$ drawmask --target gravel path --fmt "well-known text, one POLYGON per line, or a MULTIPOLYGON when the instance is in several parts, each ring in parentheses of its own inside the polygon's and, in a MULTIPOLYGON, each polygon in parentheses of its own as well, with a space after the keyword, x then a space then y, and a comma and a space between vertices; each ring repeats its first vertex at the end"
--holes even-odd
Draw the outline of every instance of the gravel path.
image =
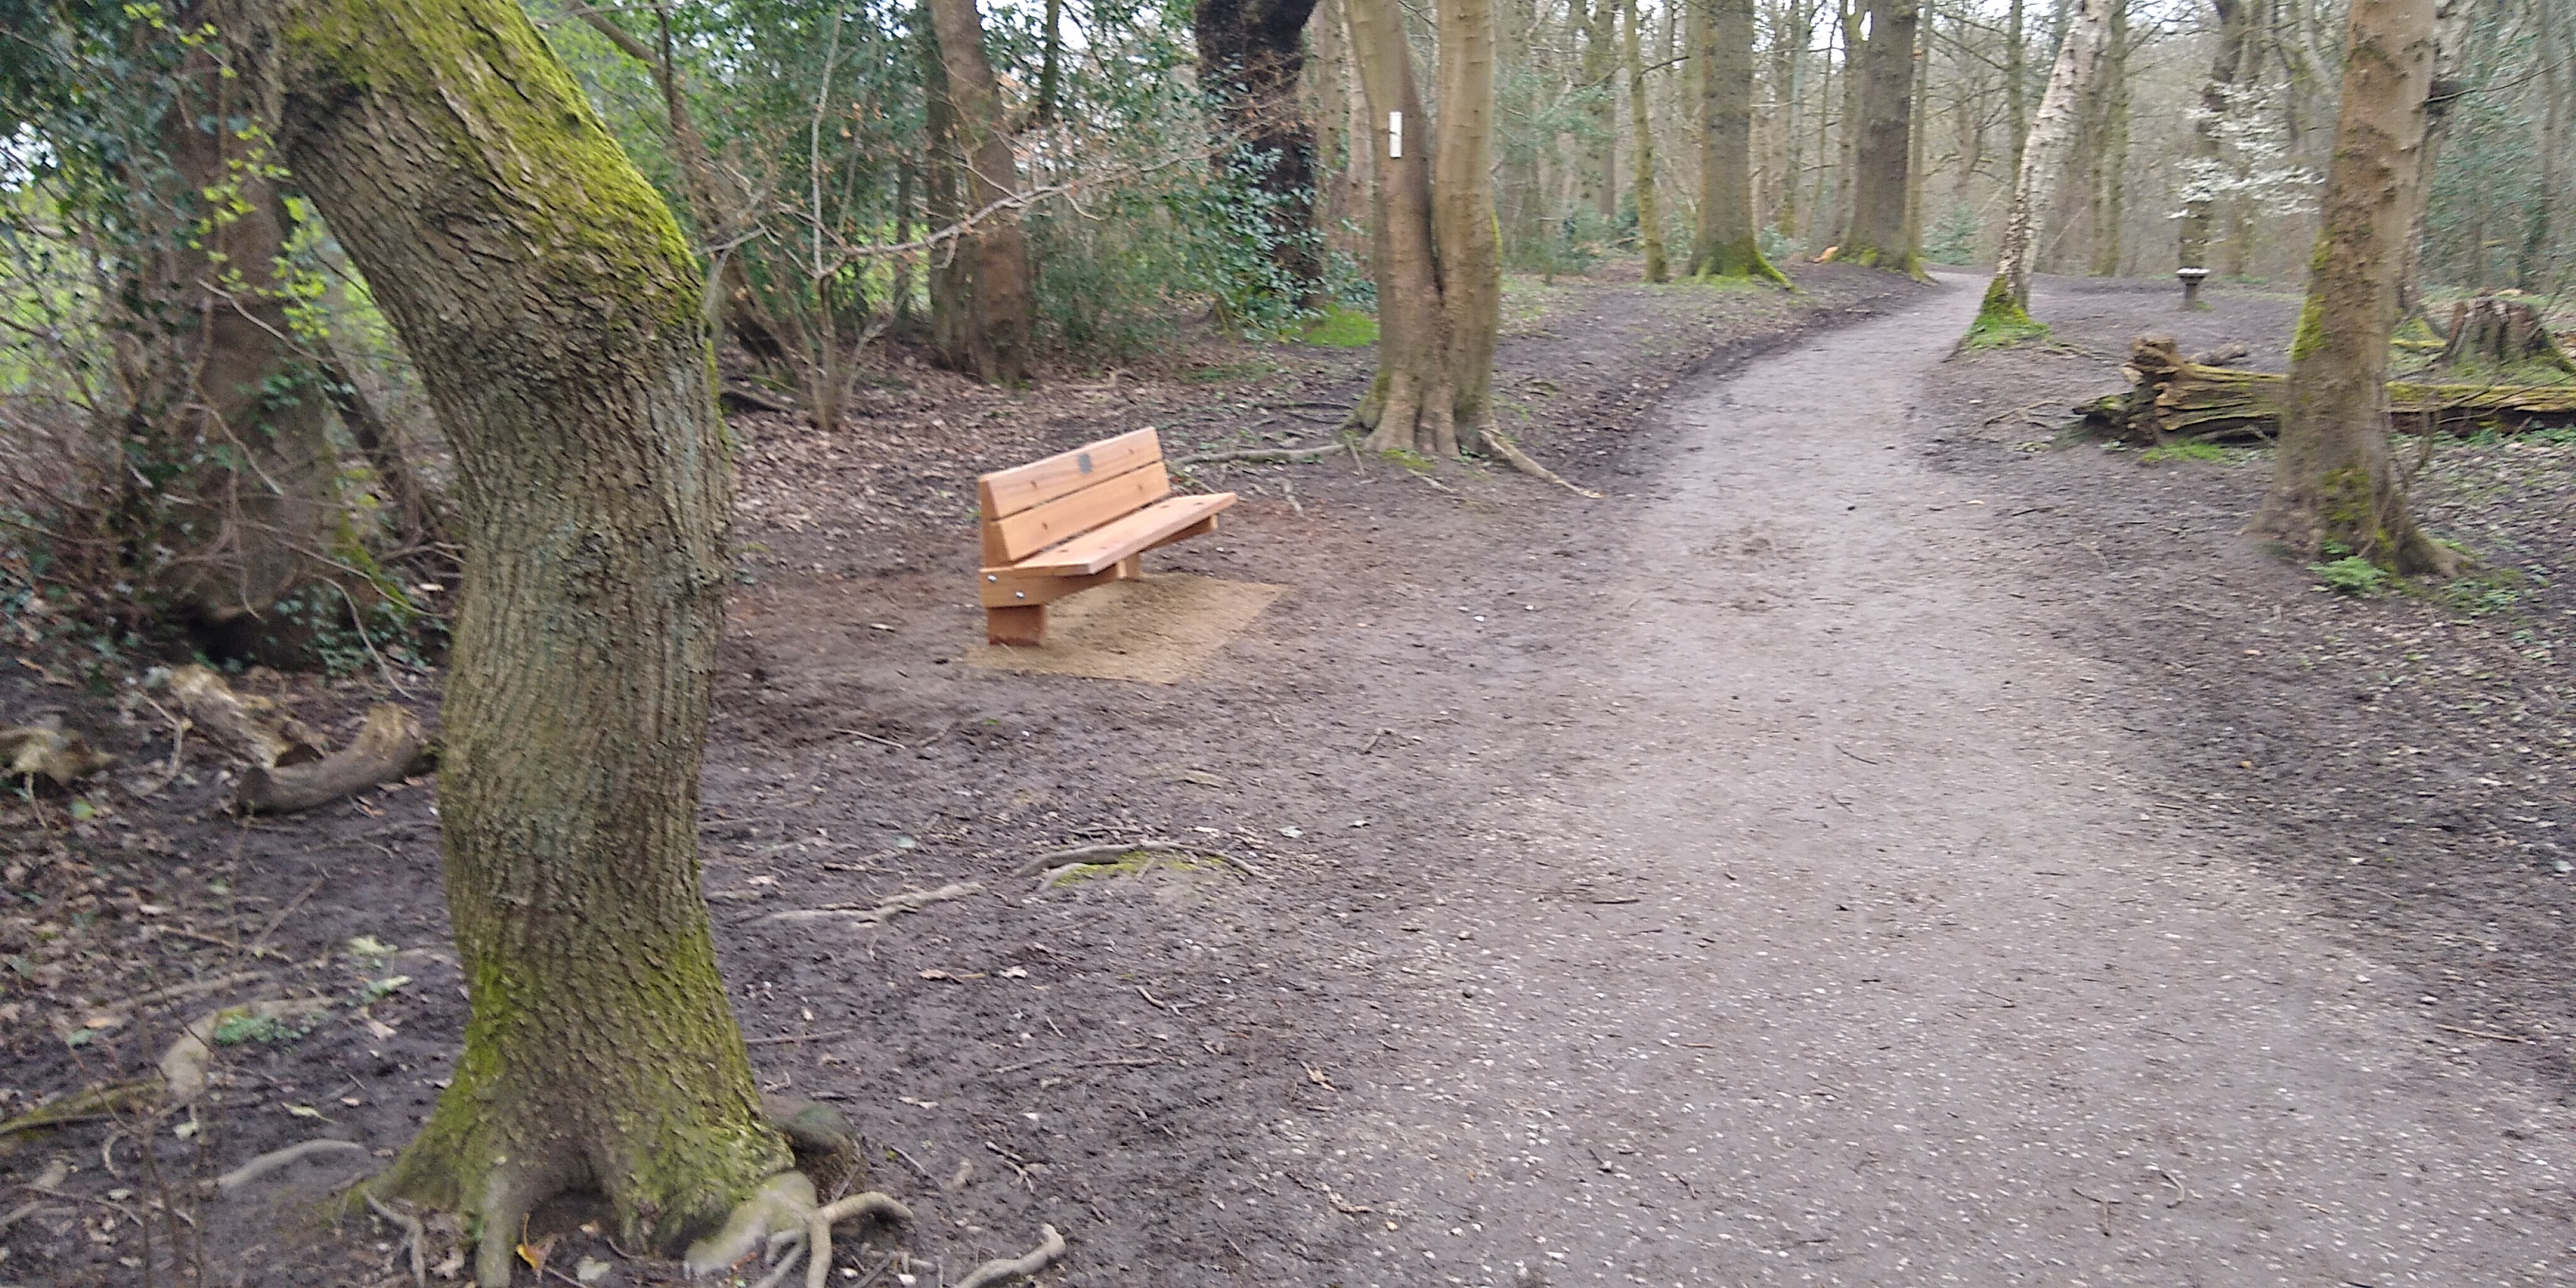
POLYGON ((1976 304, 1973 284, 1958 283, 1897 315, 1822 336, 1674 403, 1684 442, 1595 599, 1576 665, 1460 667, 1443 777, 1481 776, 1491 797, 1466 820, 1488 854, 1415 917, 1392 961, 1415 981, 1387 1013, 1388 1067, 1351 1097, 1315 1156, 1272 1151, 1282 1167, 1309 1171, 1368 1233, 1340 1281, 1370 1284, 2510 1284, 2570 1282, 2563 1110, 2531 1086, 2473 1063, 2478 1040, 2427 1020, 2423 985, 2318 930, 2306 901, 2212 838, 2161 823, 2140 739, 2166 698, 2064 645, 1985 500, 1928 466, 1909 438, 1912 399, 1976 304))

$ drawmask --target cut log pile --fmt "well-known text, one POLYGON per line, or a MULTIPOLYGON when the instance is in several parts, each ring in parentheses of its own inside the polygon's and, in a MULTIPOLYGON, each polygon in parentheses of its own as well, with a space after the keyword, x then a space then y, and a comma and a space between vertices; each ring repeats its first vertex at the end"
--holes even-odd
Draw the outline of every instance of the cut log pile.
MULTIPOLYGON (((2183 356, 2173 338, 2139 337, 2122 371, 2130 387, 2073 408, 2085 431, 2145 444, 2190 440, 2236 443, 2265 442, 2277 435, 2287 388, 2284 375, 2206 365, 2183 356)), ((2436 430, 2463 435, 2486 430, 2510 434, 2534 428, 2576 424, 2576 384, 2392 382, 2388 389, 2399 429, 2420 434, 2436 430)))

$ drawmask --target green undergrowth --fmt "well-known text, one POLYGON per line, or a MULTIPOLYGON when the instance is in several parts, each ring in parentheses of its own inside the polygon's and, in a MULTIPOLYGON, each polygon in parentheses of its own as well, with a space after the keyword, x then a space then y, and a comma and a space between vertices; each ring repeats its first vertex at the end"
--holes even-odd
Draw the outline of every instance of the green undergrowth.
POLYGON ((2193 461, 2222 464, 2231 463, 2249 454, 2237 449, 2233 449, 2202 440, 2186 440, 2151 447, 2142 452, 2139 459, 2144 464, 2157 464, 2182 461, 2193 461))
POLYGON ((1379 323, 1373 315, 1365 312, 1334 306, 1305 328, 1297 337, 1299 342, 1326 347, 1357 348, 1375 344, 1379 337, 1379 323))
POLYGON ((1959 345, 1961 351, 1974 351, 2006 347, 2049 339, 2049 326, 2030 317, 2025 307, 2013 297, 2003 274, 1997 273, 1985 294, 1978 313, 1959 345))

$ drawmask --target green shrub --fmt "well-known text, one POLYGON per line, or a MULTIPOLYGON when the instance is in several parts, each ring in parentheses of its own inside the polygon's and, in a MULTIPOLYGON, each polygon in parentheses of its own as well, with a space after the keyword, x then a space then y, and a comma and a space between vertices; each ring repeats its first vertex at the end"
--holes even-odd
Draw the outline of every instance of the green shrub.
POLYGON ((2309 570, 2321 577, 2327 587, 2339 593, 2360 597, 2376 594, 2386 586, 2390 575, 2386 570, 2358 555, 2348 555, 2332 561, 2310 564, 2309 570))

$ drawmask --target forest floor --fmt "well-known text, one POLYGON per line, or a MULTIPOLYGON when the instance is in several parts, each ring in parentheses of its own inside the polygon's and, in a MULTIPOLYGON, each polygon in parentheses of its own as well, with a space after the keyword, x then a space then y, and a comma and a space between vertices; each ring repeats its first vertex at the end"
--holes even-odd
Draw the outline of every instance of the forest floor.
MULTIPOLYGON (((916 1223, 844 1240, 851 1284, 884 1264, 929 1288, 1056 1225, 1073 1248, 1044 1284, 2549 1283, 2576 1281, 2569 807, 2576 446, 2563 439, 2443 444, 2418 484, 2430 520, 2485 560, 2454 587, 2342 596, 2236 534, 2264 483, 2262 453, 2153 460, 2055 436, 2067 403, 2118 387, 2117 355, 2147 330, 2278 365, 2296 298, 2234 289, 2188 316, 2155 284, 2047 281, 2036 304, 2057 345, 1950 357, 1977 285, 1809 267, 1798 295, 1575 278, 1515 285, 1499 384, 1525 447, 1606 500, 1484 471, 1354 460, 1199 471, 1244 497, 1219 535, 1160 551, 1150 565, 1290 588, 1201 675, 1166 686, 971 668, 973 474, 1148 423, 1175 451, 1321 437, 1367 376, 1367 350, 1199 343, 1161 372, 1070 377, 1017 396, 891 367, 842 434, 743 417, 742 576, 706 763, 705 861, 720 950, 765 1088, 840 1107, 916 1223), (1229 853, 1037 890, 1023 863, 1066 845, 1153 837, 1229 853), (872 929, 762 918, 957 882, 983 889, 872 929)), ((223 781, 202 759, 197 782, 153 798, 11 805, 0 1110, 147 1071, 178 1025, 220 1003, 289 995, 333 1001, 315 1025, 223 1047, 217 1088, 194 1115, 115 1115, 6 1141, 0 1283, 138 1283, 180 1243, 213 1284, 397 1282, 388 1230, 315 1214, 364 1157, 313 1162, 217 1204, 195 1187, 261 1149, 328 1134, 389 1154, 426 1113, 463 1027, 426 781, 304 816, 245 824, 213 813, 223 781)), ((131 724, 29 660, 0 684, 0 718, 57 706, 136 765, 168 750, 148 707, 131 724)), ((598 1257, 611 1284, 670 1280, 672 1267, 619 1257, 565 1206, 552 1272, 598 1257)), ((253 677, 319 724, 354 720, 376 684, 253 677)))

